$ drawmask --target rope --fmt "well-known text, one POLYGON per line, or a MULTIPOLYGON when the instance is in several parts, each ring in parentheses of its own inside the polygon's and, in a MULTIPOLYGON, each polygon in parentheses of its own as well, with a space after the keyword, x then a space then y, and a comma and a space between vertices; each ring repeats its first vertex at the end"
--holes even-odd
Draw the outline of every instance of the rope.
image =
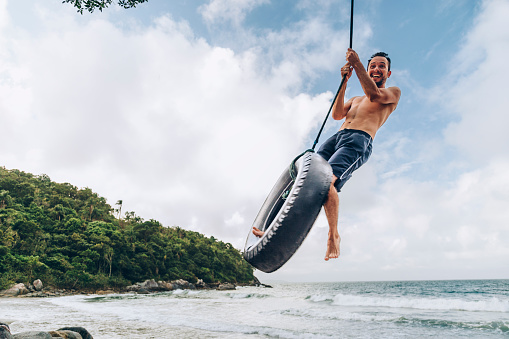
MULTIPOLYGON (((282 200, 286 200, 292 188, 296 178, 297 174, 296 166, 295 165, 297 160, 301 157, 308 152, 313 152, 318 142, 322 132, 331 112, 334 105, 346 79, 346 75, 343 77, 338 89, 323 123, 315 140, 311 149, 308 149, 296 157, 291 163, 289 169, 289 173, 292 179, 292 183, 281 195, 282 200)), ((353 36, 353 24, 354 4, 354 0, 351 0, 350 37, 350 43, 349 47, 352 48, 353 36)))
MULTIPOLYGON (((317 136, 312 147, 312 150, 314 150, 318 142, 325 125, 329 117, 331 111, 335 103, 339 93, 341 90, 346 79, 346 75, 343 77, 339 87, 334 98, 327 114, 324 120, 317 136)), ((350 31, 350 43, 349 47, 352 48, 353 44, 352 45, 353 39, 353 20, 354 0, 351 0, 351 10, 350 31)))

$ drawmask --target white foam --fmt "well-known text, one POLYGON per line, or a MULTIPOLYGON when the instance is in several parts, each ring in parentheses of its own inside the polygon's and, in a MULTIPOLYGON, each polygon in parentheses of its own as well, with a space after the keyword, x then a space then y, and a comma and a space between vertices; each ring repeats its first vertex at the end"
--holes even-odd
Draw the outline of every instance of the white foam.
POLYGON ((344 306, 370 306, 379 307, 402 308, 408 308, 428 310, 452 310, 475 311, 498 312, 509 313, 509 300, 501 300, 497 298, 493 298, 484 300, 470 301, 456 299, 436 298, 420 298, 394 297, 369 297, 353 295, 338 294, 333 299, 333 305, 344 306))
POLYGON ((313 295, 306 298, 314 302, 318 302, 333 301, 334 297, 331 295, 313 295))

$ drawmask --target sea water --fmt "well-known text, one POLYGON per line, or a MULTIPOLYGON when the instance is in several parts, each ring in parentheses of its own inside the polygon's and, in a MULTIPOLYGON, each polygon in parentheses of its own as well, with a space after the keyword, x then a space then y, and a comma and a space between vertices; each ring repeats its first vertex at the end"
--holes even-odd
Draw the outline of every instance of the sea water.
POLYGON ((49 298, 0 298, 0 319, 9 321, 13 333, 32 330, 53 330, 65 326, 82 326, 89 330, 95 339, 110 338, 509 338, 509 280, 475 280, 471 281, 415 281, 381 282, 295 283, 273 284, 273 288, 255 287, 239 287, 233 291, 199 290, 179 290, 148 295, 124 294, 77 296, 49 298))

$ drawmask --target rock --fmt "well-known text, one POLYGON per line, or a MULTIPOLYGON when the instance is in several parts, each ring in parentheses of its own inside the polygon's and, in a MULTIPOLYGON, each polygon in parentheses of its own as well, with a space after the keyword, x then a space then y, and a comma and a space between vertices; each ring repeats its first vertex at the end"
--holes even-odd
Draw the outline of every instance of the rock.
POLYGON ((254 278, 253 281, 252 280, 251 284, 257 287, 261 285, 261 283, 257 277, 255 276, 252 277, 254 278))
POLYGON ((48 332, 36 331, 28 331, 30 332, 26 332, 18 333, 13 335, 13 339, 52 339, 52 337, 48 332))
POLYGON ((171 283, 162 281, 160 281, 158 282, 159 290, 165 291, 169 291, 173 290, 173 285, 171 283))
POLYGON ((13 337, 10 332, 10 328, 9 327, 6 323, 0 322, 0 339, 12 339, 13 337))
POLYGON ((12 335, 9 327, 6 323, 0 322, 0 339, 50 339, 54 338, 77 339, 93 339, 92 335, 83 327, 65 327, 55 331, 46 332, 42 331, 31 331, 19 333, 12 335))
POLYGON ((127 291, 132 292, 137 292, 141 287, 140 285, 136 284, 134 285, 128 286, 126 289, 127 291))
POLYGON ((149 280, 147 280, 144 282, 140 284, 140 287, 149 291, 155 291, 159 290, 159 286, 155 280, 153 279, 149 280))
POLYGON ((98 295, 103 295, 116 293, 112 290, 100 290, 95 293, 98 295))
POLYGON ((36 291, 42 291, 43 287, 43 284, 41 280, 39 279, 38 279, 33 282, 33 285, 36 291))
POLYGON ((174 281, 171 282, 174 287, 174 289, 185 289, 189 288, 189 282, 185 280, 181 279, 174 281))
POLYGON ((221 283, 223 284, 219 284, 219 287, 218 285, 217 290, 236 290, 235 285, 234 285, 230 283, 221 283))
POLYGON ((151 292, 144 288, 140 288, 137 292, 139 294, 150 294, 151 292))
POLYGON ((48 294, 41 291, 42 292, 36 292, 31 295, 31 297, 48 297, 48 294))
POLYGON ((60 330, 56 331, 50 331, 49 334, 53 337, 51 338, 56 338, 75 339, 82 339, 82 336, 78 333, 73 331, 63 330, 60 330))
POLYGON ((63 331, 67 330, 68 331, 72 331, 77 333, 80 334, 82 339, 93 339, 92 335, 84 328, 82 327, 65 327, 58 330, 59 331, 63 331))
POLYGON ((202 279, 198 279, 197 284, 196 282, 195 287, 199 289, 203 289, 208 288, 208 286, 202 279))
POLYGON ((28 289, 26 287, 23 283, 18 283, 20 284, 16 284, 10 288, 6 290, 0 292, 0 294, 2 294, 8 296, 14 296, 23 295, 28 293, 28 289))

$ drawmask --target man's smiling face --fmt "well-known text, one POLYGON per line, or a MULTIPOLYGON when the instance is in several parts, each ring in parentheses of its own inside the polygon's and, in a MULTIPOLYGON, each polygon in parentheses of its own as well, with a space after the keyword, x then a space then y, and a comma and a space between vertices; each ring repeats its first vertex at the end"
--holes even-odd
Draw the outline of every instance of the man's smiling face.
POLYGON ((368 74, 374 81, 379 88, 383 88, 388 77, 390 77, 391 73, 388 69, 388 61, 385 57, 379 56, 375 56, 371 61, 368 66, 368 74))

